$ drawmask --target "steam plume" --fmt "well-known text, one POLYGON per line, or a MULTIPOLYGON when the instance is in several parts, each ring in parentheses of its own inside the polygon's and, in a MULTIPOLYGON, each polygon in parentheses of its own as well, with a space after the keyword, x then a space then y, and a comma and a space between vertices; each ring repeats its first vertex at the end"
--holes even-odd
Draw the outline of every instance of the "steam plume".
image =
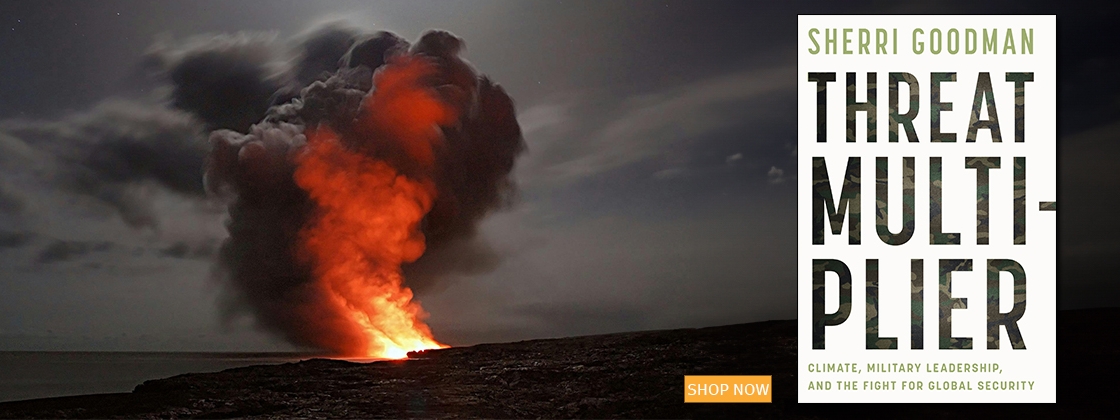
MULTIPOLYGON (((229 199, 229 238, 222 244, 214 276, 223 284, 225 315, 252 314, 259 326, 296 344, 343 353, 392 354, 384 350, 412 339, 389 331, 388 310, 369 301, 391 300, 419 333, 419 342, 431 338, 410 287, 424 287, 452 272, 476 272, 494 267, 498 257, 475 237, 477 225, 488 213, 506 204, 514 187, 509 173, 524 145, 510 97, 459 56, 464 41, 445 31, 428 31, 413 45, 390 33, 363 35, 335 27, 311 33, 302 43, 303 52, 268 96, 274 105, 243 133, 222 128, 210 134, 211 149, 204 182, 209 193, 229 199)), ((214 84, 179 86, 189 79, 174 80, 180 105, 215 127, 238 128, 239 122, 216 117, 226 105, 202 105, 185 99, 214 84)), ((220 93, 217 97, 252 98, 232 102, 250 109, 234 116, 252 115, 262 96, 258 90, 270 80, 264 72, 248 71, 254 81, 245 91, 220 93)))

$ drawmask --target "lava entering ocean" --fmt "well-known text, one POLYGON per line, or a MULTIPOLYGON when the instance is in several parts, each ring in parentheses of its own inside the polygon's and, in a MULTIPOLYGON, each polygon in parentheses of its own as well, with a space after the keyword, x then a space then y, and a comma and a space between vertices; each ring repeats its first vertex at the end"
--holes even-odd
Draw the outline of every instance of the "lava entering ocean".
POLYGON ((303 248, 313 267, 313 274, 337 307, 361 332, 363 340, 344 350, 348 355, 382 358, 403 358, 410 351, 447 347, 435 341, 422 319, 425 315, 409 288, 403 285, 401 265, 417 260, 425 251, 425 240, 419 225, 431 208, 437 192, 429 174, 433 169, 433 146, 443 139, 437 127, 451 122, 454 115, 447 105, 419 81, 434 74, 433 64, 421 58, 399 57, 376 74, 372 93, 366 99, 360 118, 370 118, 374 126, 391 127, 386 137, 397 143, 415 165, 414 169, 423 179, 414 179, 400 173, 387 163, 348 149, 329 128, 319 128, 307 134, 307 148, 297 159, 295 183, 308 192, 316 207, 312 223, 304 229, 303 248), (389 123, 376 124, 378 118, 389 123))
MULTIPOLYGON (((504 91, 457 56, 463 41, 445 31, 427 32, 414 46, 388 32, 364 37, 325 33, 322 40, 344 40, 338 71, 313 80, 296 95, 280 90, 272 99, 278 103, 244 134, 222 129, 211 133, 212 148, 206 176, 207 188, 214 194, 230 197, 228 230, 215 275, 224 286, 227 317, 247 311, 261 328, 280 335, 293 344, 330 351, 337 356, 357 358, 405 358, 410 351, 447 347, 436 340, 424 320, 428 316, 414 297, 413 289, 453 272, 479 272, 454 253, 487 257, 486 246, 477 244, 476 225, 487 213, 503 205, 514 185, 509 178, 515 157, 525 148, 511 101, 504 91)), ((305 51, 304 57, 321 56, 305 51)))
POLYGON ((409 179, 383 162, 346 150, 335 134, 325 128, 308 136, 307 150, 300 156, 295 178, 298 185, 307 190, 317 207, 313 222, 304 229, 303 249, 312 266, 316 284, 331 300, 332 308, 356 328, 359 341, 347 343, 342 350, 346 356, 381 358, 404 358, 408 351, 445 347, 434 340, 429 329, 421 320, 424 314, 409 288, 403 285, 400 264, 414 261, 425 251, 424 237, 419 231, 419 223, 431 207, 435 191, 431 183, 409 179))

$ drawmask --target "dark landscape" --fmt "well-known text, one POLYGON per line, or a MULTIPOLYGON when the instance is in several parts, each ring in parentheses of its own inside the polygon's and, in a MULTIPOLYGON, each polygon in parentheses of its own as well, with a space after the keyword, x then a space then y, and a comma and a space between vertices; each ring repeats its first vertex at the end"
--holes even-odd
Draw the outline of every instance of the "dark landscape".
MULTIPOLYGON (((868 407, 860 405, 796 405, 796 324, 792 319, 706 328, 641 332, 480 345, 412 354, 411 360, 368 363, 318 359, 280 365, 237 368, 216 373, 190 374, 143 382, 130 393, 90 395, 0 403, 0 418, 285 418, 289 417, 330 418, 462 418, 711 418, 826 418, 867 415, 868 407), (773 375, 774 404, 683 404, 683 378, 684 374, 773 375)), ((1120 308, 1061 311, 1058 316, 1058 404, 1028 405, 971 404, 957 405, 902 405, 890 408, 890 416, 947 418, 970 417, 1058 416, 1099 413, 1116 406, 1114 373, 1120 372, 1120 334, 1105 322, 1120 317, 1120 308)))

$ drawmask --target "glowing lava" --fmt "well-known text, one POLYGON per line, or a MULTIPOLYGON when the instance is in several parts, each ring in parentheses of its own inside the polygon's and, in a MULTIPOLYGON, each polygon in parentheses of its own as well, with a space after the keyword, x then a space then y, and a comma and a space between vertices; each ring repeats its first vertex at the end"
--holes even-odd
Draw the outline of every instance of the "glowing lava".
POLYGON ((374 129, 365 134, 370 142, 393 145, 401 153, 387 157, 364 153, 361 144, 367 141, 359 135, 358 144, 346 144, 336 133, 324 127, 308 130, 306 147, 299 153, 294 179, 316 205, 315 214, 302 231, 301 255, 309 261, 320 293, 330 298, 331 308, 324 308, 343 319, 350 338, 336 346, 349 357, 406 358, 409 351, 448 347, 436 341, 423 320, 427 315, 404 283, 400 265, 414 261, 425 252, 425 239, 420 226, 435 201, 437 190, 429 172, 433 170, 434 146, 443 139, 438 126, 452 122, 457 116, 435 91, 424 86, 423 80, 433 71, 431 64, 423 60, 405 58, 380 70, 374 80, 375 88, 364 102, 361 122, 374 129), (393 164, 408 166, 408 176, 400 170, 393 164))

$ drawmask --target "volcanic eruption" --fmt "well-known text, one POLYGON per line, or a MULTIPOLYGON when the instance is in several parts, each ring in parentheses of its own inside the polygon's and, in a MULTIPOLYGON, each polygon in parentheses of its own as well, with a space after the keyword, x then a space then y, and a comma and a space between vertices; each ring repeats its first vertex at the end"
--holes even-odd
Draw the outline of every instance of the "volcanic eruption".
MULTIPOLYGON (((445 31, 426 31, 414 45, 385 31, 370 36, 330 27, 304 41, 301 58, 272 95, 266 113, 243 133, 217 119, 212 121, 211 146, 205 177, 207 191, 228 201, 228 237, 222 245, 213 276, 221 283, 226 317, 249 313, 259 327, 296 344, 350 357, 403 358, 409 351, 443 347, 424 322, 426 314, 411 291, 449 273, 478 270, 462 257, 495 258, 475 234, 477 224, 487 213, 506 204, 514 186, 509 174, 524 145, 510 96, 458 56, 464 41, 445 31)), ((219 73, 206 76, 216 86, 229 86, 219 73)), ((235 76, 248 73, 242 65, 235 76)), ((190 93, 207 87, 193 86, 190 93)))

